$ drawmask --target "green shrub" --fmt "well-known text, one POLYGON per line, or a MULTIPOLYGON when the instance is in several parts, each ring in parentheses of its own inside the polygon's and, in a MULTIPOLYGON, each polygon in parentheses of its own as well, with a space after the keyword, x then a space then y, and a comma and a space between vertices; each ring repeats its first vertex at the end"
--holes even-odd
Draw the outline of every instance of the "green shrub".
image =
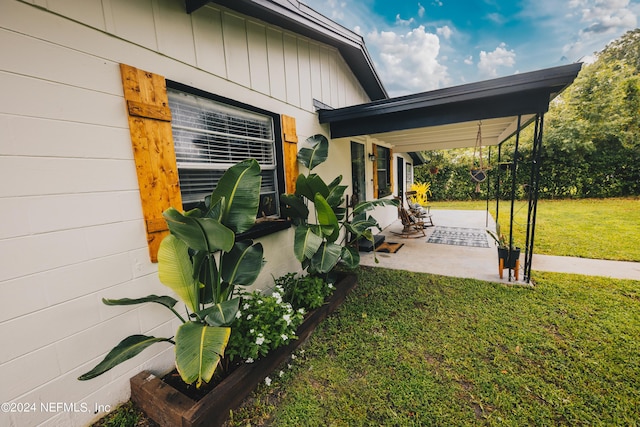
POLYGON ((306 310, 312 310, 321 306, 327 297, 332 294, 334 288, 333 284, 327 282, 319 277, 311 275, 296 277, 296 273, 289 273, 274 280, 276 285, 282 287, 284 292, 283 299, 291 304, 294 309, 304 308, 306 310))
POLYGON ((258 290, 244 296, 240 309, 237 313, 226 350, 226 355, 232 361, 237 357, 248 363, 266 355, 272 350, 284 345, 288 344, 289 340, 297 339, 295 333, 298 327, 303 321, 304 309, 294 310, 291 304, 284 301, 282 296, 284 291, 282 287, 276 286, 272 295, 264 295, 258 290))

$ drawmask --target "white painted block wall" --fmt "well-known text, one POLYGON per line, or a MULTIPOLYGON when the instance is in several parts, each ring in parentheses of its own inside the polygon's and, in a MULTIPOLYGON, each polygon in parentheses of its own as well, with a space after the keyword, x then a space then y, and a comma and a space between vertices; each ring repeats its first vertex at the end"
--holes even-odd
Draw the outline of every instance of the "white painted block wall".
MULTIPOLYGON (((0 402, 37 405, 34 413, 0 413, 0 426, 81 426, 104 414, 94 413, 95 405, 115 405, 129 398, 129 378, 145 368, 162 373, 173 367, 173 347, 160 343, 97 379, 81 383, 75 379, 99 362, 108 350, 128 334, 139 333, 171 337, 178 323, 160 306, 108 307, 101 303, 101 298, 133 297, 166 292, 157 279, 157 267, 149 261, 135 170, 118 66, 121 62, 162 75, 166 78, 275 112, 296 117, 300 140, 327 129, 319 125, 312 104, 312 97, 336 108, 368 101, 365 94, 336 49, 225 10, 207 6, 191 16, 184 13, 182 0, 34 0, 28 1, 0 0, 0 187, 0 335, 5 343, 0 348, 0 402), (44 411, 40 404, 75 404, 62 410, 44 411)), ((292 255, 293 230, 262 238, 268 263, 259 280, 261 288, 269 285, 273 276, 300 268, 292 255)), ((349 147, 347 143, 331 151, 332 164, 350 181, 349 147)))

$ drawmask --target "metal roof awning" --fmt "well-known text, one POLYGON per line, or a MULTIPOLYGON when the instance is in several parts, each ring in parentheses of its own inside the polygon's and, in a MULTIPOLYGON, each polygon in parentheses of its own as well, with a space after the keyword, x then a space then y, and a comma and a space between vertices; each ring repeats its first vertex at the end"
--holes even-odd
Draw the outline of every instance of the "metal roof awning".
POLYGON ((330 125, 332 139, 361 135, 368 135, 391 144, 396 152, 410 152, 475 146, 478 121, 482 121, 483 145, 498 145, 517 131, 517 120, 520 115, 522 127, 534 119, 535 115, 545 113, 548 109, 550 101, 573 82, 581 68, 581 62, 573 64, 463 85, 336 109, 324 109, 319 111, 319 121, 330 125))

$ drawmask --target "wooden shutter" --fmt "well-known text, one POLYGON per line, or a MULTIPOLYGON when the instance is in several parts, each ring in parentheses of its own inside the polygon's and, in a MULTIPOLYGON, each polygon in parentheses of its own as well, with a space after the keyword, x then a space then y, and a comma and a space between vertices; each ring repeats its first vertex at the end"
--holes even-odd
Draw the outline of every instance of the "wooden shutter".
POLYGON ((298 140, 296 128, 295 118, 288 116, 282 115, 283 147, 283 152, 286 188, 286 193, 291 194, 295 193, 295 185, 299 172, 299 168, 297 159, 298 145, 297 147, 298 140))
POLYGON ((182 205, 171 125, 171 113, 168 103, 165 78, 124 64, 120 64, 125 99, 127 104, 128 118, 145 224, 151 262, 157 262, 157 252, 161 241, 168 232, 168 227, 162 215, 163 211, 172 206, 182 210, 182 205))

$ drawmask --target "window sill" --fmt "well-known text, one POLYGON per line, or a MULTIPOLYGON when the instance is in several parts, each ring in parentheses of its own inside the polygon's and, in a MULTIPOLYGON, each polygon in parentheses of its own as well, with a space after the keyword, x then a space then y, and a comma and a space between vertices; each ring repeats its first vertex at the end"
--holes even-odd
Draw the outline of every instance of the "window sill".
POLYGON ((257 222, 252 228, 245 232, 236 235, 236 241, 247 240, 252 240, 257 238, 266 236, 274 233, 280 231, 287 229, 291 227, 291 223, 289 220, 281 219, 272 220, 257 222))

